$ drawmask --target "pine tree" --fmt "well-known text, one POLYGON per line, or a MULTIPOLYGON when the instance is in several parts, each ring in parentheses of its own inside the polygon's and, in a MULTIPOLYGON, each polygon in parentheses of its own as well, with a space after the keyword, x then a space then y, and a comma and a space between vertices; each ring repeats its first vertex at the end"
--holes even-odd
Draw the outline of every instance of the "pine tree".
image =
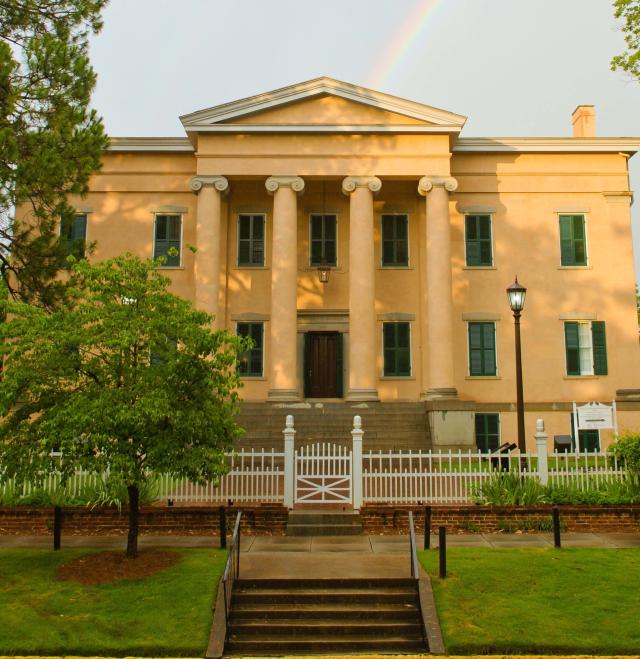
POLYGON ((100 167, 101 154, 107 143, 101 119, 88 107, 96 79, 88 58, 88 37, 102 28, 101 11, 108 0, 0 0, 0 275, 13 297, 51 308, 59 301, 65 286, 57 275, 65 265, 65 252, 58 237, 58 223, 72 218, 73 210, 67 202, 67 196, 87 193, 89 176, 100 167), (16 218, 16 208, 21 208, 21 219, 16 218))

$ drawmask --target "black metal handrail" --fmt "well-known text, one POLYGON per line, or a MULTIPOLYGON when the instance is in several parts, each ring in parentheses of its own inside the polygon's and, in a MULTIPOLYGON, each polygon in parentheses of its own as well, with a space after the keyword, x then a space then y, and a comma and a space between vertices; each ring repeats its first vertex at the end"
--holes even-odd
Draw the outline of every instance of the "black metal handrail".
POLYGON ((235 581, 239 578, 240 566, 240 528, 242 512, 240 510, 237 515, 228 555, 222 579, 224 594, 224 602, 225 624, 228 631, 230 624, 230 616, 232 592, 235 581))
POLYGON ((417 548, 415 534, 413 515, 413 511, 409 511, 408 515, 409 517, 409 529, 410 551, 410 559, 411 577, 419 581, 419 571, 417 555, 417 548))

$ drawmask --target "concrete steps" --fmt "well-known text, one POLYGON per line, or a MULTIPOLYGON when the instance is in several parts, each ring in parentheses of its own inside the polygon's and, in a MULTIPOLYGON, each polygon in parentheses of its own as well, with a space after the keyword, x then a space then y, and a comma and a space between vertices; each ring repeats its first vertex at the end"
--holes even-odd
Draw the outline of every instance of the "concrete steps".
POLYGON ((282 451, 283 443, 282 431, 287 414, 293 414, 295 421, 297 446, 306 445, 318 442, 350 446, 353 417, 357 414, 362 416, 365 450, 427 450, 432 447, 426 407, 421 402, 375 403, 358 404, 345 402, 281 404, 249 402, 242 402, 238 422, 247 431, 236 445, 240 448, 272 448, 282 451))
POLYGON ((315 579, 287 580, 275 579, 271 580, 239 580, 235 587, 232 602, 229 634, 225 653, 236 655, 259 655, 361 653, 392 654, 423 653, 428 650, 424 639, 416 581, 409 579, 315 579))
POLYGON ((355 512, 326 512, 293 510, 289 515, 286 530, 286 536, 342 536, 361 535, 363 531, 360 515, 355 512))

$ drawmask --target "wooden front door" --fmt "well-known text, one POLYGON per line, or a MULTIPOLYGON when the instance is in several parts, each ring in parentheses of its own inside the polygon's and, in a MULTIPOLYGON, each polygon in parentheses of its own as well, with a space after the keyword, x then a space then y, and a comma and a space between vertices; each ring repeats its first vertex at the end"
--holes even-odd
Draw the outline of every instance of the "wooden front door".
POLYGON ((305 397, 312 398, 338 398, 343 396, 342 376, 342 335, 337 332, 307 332, 305 336, 305 397))

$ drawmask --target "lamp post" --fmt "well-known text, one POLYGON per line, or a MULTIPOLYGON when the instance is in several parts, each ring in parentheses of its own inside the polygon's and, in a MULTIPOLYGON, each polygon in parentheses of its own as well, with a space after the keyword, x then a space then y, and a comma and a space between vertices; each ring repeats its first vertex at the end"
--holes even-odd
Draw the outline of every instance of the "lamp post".
POLYGON ((526 292, 526 288, 519 284, 516 276, 515 282, 506 289, 509 305, 513 313, 515 329, 516 382, 517 396, 517 415, 518 437, 518 445, 521 455, 526 453, 526 447, 523 394, 522 362, 521 353, 520 322, 520 317, 524 307, 526 292))

